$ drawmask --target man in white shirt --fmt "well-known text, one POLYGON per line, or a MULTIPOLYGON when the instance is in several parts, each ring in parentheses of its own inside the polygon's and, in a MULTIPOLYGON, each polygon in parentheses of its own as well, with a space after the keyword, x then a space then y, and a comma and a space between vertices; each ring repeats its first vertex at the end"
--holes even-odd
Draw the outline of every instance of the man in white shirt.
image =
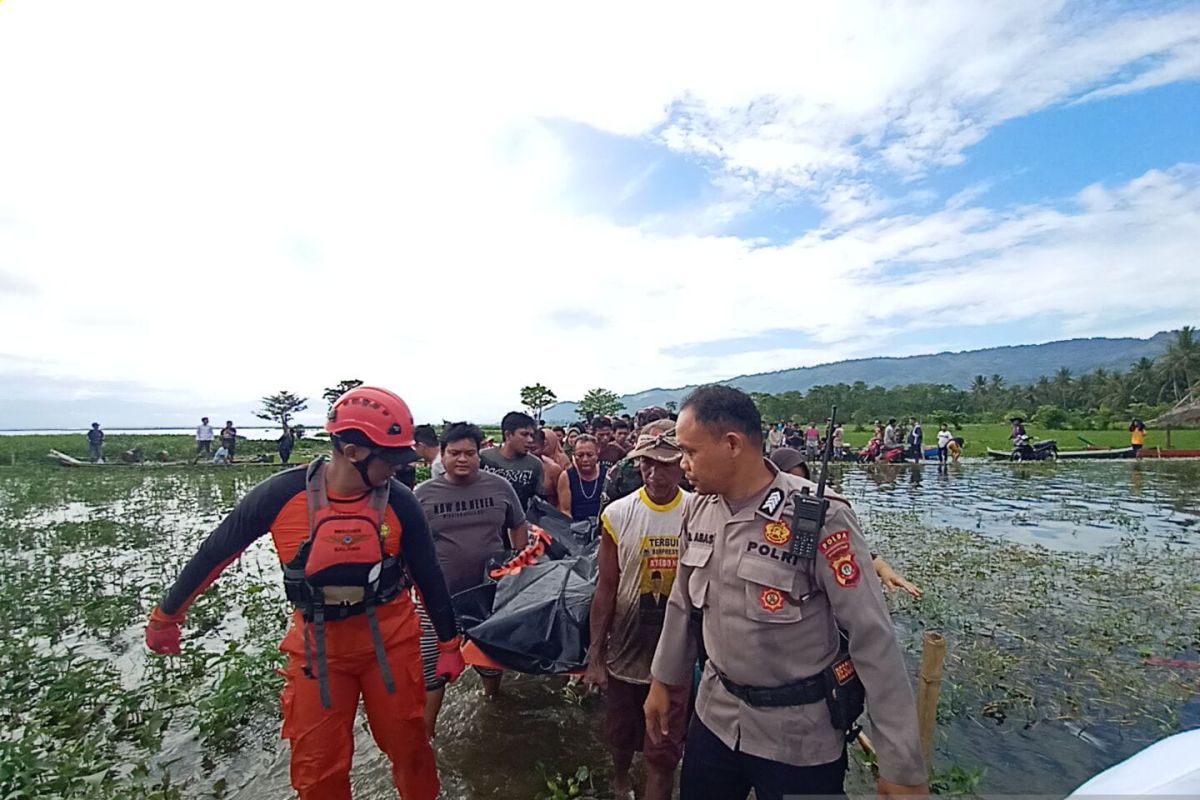
POLYGON ((199 460, 201 456, 208 457, 212 457, 212 451, 211 447, 214 437, 213 427, 209 424, 209 418, 206 416, 201 418, 201 424, 197 427, 195 436, 196 446, 195 456, 192 460, 193 465, 199 460))

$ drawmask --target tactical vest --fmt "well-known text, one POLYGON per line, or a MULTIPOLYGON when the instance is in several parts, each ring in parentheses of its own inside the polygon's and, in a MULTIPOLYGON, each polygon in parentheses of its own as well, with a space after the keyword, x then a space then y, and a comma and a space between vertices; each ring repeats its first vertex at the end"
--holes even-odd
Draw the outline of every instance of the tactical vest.
POLYGON ((322 704, 326 709, 331 706, 328 686, 324 623, 362 614, 367 616, 376 655, 385 687, 389 693, 395 691, 374 608, 392 600, 409 585, 402 556, 387 554, 386 536, 401 534, 388 531, 384 523, 389 497, 389 485, 372 490, 366 513, 341 513, 330 505, 325 482, 326 458, 320 457, 309 466, 305 477, 309 534, 292 560, 283 566, 285 592, 288 600, 301 612, 304 621, 305 673, 312 678, 314 660, 322 704))

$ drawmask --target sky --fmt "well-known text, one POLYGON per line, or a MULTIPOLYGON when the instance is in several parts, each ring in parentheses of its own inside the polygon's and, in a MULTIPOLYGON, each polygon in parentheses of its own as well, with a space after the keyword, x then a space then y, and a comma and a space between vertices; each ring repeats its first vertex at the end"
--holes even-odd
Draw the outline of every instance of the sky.
POLYGON ((815 3, 536 3, 96 2, 5 0, 0 14, 0 428, 78 426, 97 416, 107 426, 193 424, 200 415, 247 421, 258 397, 283 388, 314 398, 341 379, 356 378, 399 391, 420 420, 493 420, 519 405, 519 387, 541 381, 565 401, 598 386, 624 393, 873 355, 894 356, 1091 336, 1147 336, 1200 319, 1200 3, 957 0, 815 3))

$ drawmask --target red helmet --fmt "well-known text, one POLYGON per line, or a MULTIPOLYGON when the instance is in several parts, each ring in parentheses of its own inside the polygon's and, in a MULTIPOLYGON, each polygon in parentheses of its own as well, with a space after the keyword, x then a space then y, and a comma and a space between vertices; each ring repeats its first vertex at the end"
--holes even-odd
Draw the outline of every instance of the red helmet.
POLYGON ((349 430, 360 430, 376 446, 386 448, 411 447, 414 443, 414 419, 409 407, 399 396, 387 390, 375 387, 359 386, 347 392, 335 401, 328 414, 325 430, 333 434, 349 430))

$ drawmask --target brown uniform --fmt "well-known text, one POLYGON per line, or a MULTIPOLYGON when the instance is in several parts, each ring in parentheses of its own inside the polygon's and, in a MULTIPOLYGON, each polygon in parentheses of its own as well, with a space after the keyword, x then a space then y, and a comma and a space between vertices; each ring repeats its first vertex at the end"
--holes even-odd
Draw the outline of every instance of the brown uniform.
POLYGON ((881 777, 904 786, 924 783, 928 776, 921 754, 914 698, 879 582, 856 516, 847 502, 832 495, 814 559, 797 558, 789 552, 792 497, 804 487, 815 492, 815 483, 781 472, 768 462, 775 479, 760 498, 734 515, 723 498, 713 495, 689 497, 684 511, 679 563, 652 669, 653 678, 671 686, 690 682, 695 650, 688 624, 691 606, 704 609, 703 633, 709 661, 705 664, 696 708, 700 719, 728 748, 793 766, 825 765, 842 757, 845 733, 833 729, 825 702, 783 707, 754 707, 734 697, 719 680, 718 670, 734 683, 760 687, 782 686, 816 675, 835 661, 840 645, 839 625, 849 634, 849 651, 866 691, 881 777))

